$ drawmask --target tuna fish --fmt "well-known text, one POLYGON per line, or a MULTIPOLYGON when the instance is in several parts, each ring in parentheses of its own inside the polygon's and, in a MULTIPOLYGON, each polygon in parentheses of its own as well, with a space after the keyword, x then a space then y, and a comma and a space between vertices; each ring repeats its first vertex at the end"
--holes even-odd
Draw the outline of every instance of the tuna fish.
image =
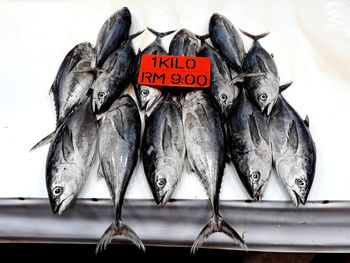
POLYGON ((113 103, 111 107, 106 113, 104 117, 100 128, 98 137, 99 169, 100 174, 106 181, 112 199, 115 217, 114 222, 110 225, 102 236, 98 245, 97 244, 96 252, 103 248, 106 248, 107 244, 114 238, 119 235, 123 235, 133 242, 140 249, 145 250, 143 243, 132 229, 121 220, 121 216, 124 196, 138 159, 138 155, 141 133, 141 122, 137 106, 133 100, 129 95, 123 95, 113 103))

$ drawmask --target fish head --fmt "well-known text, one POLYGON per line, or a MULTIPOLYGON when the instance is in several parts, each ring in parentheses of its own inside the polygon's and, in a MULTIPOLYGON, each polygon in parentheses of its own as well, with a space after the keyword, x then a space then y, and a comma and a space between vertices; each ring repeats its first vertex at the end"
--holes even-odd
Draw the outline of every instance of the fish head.
POLYGON ((212 91, 216 100, 218 103, 221 109, 222 113, 227 113, 230 108, 231 107, 233 102, 236 98, 238 94, 238 88, 236 84, 234 82, 225 80, 220 82, 216 86, 219 88, 212 88, 212 91))
POLYGON ((47 178, 51 178, 47 182, 47 189, 50 202, 54 214, 61 215, 77 196, 83 182, 82 181, 84 177, 83 170, 78 168, 75 164, 65 163, 61 163, 56 166, 52 166, 47 177, 47 178))
POLYGON ((113 95, 111 91, 113 86, 112 80, 109 78, 105 72, 102 72, 98 77, 94 83, 92 87, 93 92, 92 93, 92 109, 94 113, 99 114, 104 112, 112 101, 112 97, 113 95))
POLYGON ((280 162, 278 171, 284 185, 291 200, 296 207, 298 207, 300 203, 305 204, 309 192, 309 188, 310 183, 309 178, 305 170, 298 166, 299 165, 294 165, 290 162, 286 160, 284 163, 280 162))
POLYGON ((171 197, 176 187, 178 180, 178 173, 176 168, 171 166, 163 166, 156 170, 155 173, 153 185, 153 192, 157 205, 165 206, 171 197))
POLYGON ((267 156, 260 156, 254 152, 248 153, 246 157, 248 161, 244 161, 244 165, 242 165, 244 175, 242 179, 251 198, 260 201, 262 198, 267 185, 267 183, 271 173, 272 162, 270 157, 266 155, 267 156))
POLYGON ((260 111, 266 113, 267 116, 269 116, 277 100, 279 92, 279 88, 278 81, 274 78, 265 77, 261 77, 256 80, 252 82, 250 82, 248 86, 248 90, 258 107, 259 107, 260 111))
POLYGON ((138 99, 141 106, 141 109, 144 110, 148 111, 156 102, 160 97, 162 93, 162 91, 161 90, 157 88, 153 88, 148 86, 140 86, 139 90, 137 91, 138 95, 138 99))

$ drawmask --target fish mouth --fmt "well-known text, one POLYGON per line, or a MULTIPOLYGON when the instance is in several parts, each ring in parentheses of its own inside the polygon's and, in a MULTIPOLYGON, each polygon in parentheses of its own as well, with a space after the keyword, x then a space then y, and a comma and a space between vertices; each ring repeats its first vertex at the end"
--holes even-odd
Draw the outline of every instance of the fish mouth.
POLYGON ((263 196, 262 189, 264 185, 261 185, 255 193, 253 197, 253 199, 258 201, 259 202, 262 200, 263 196))
POLYGON ((300 203, 304 205, 305 205, 306 201, 306 198, 304 197, 300 197, 300 195, 296 192, 293 190, 292 191, 293 195, 292 193, 291 199, 293 203, 296 207, 298 207, 300 203))
POLYGON ((171 196, 171 192, 170 194, 168 190, 167 192, 165 192, 162 196, 158 196, 157 200, 156 201, 157 205, 162 206, 160 207, 164 207, 167 203, 169 200, 171 196))
POLYGON ((72 196, 70 196, 66 198, 59 203, 55 202, 52 206, 52 210, 55 215, 62 215, 62 214, 71 203, 74 197, 72 196))

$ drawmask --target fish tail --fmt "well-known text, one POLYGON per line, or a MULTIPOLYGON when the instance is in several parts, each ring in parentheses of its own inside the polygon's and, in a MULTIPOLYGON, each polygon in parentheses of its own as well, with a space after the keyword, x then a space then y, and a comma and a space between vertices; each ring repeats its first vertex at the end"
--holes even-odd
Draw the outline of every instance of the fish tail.
POLYGON ((165 32, 158 32, 155 30, 149 27, 147 27, 148 31, 149 31, 153 34, 158 38, 162 38, 171 34, 175 32, 177 30, 173 30, 165 32))
POLYGON ((227 223, 225 221, 221 216, 216 216, 214 215, 209 221, 199 234, 193 244, 191 250, 191 254, 195 254, 197 251, 199 247, 201 247, 204 242, 208 237, 214 233, 219 232, 223 233, 228 236, 231 237, 236 244, 245 249, 247 249, 247 247, 244 241, 240 235, 227 223))
POLYGON ((135 38, 144 32, 146 30, 142 30, 140 31, 139 31, 134 34, 129 36, 130 41, 131 40, 135 38))
POLYGON ((145 247, 143 243, 134 231, 127 225, 120 220, 114 222, 109 226, 100 239, 99 243, 97 244, 96 251, 95 249, 96 254, 105 250, 107 246, 113 239, 114 238, 118 236, 124 236, 132 242, 141 250, 145 253, 145 247))
POLYGON ((255 43, 255 41, 257 41, 262 38, 268 35, 271 32, 266 32, 258 35, 254 35, 247 32, 241 29, 239 30, 245 35, 253 39, 255 43))
POLYGON ((209 34, 204 34, 206 35, 194 35, 202 42, 203 42, 207 39, 209 38, 209 34))
POLYGON ((39 148, 42 146, 43 146, 51 142, 53 137, 55 133, 55 131, 54 131, 42 139, 37 143, 29 150, 30 152, 39 148))

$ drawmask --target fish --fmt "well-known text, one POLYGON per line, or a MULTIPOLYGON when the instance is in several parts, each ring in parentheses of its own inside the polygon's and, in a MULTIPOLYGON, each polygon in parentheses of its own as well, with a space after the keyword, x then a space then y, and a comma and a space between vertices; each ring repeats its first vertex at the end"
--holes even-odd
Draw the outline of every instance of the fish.
POLYGON ((109 226, 102 236, 96 248, 96 253, 103 249, 117 236, 121 235, 126 237, 130 240, 140 249, 146 251, 142 242, 135 232, 126 224, 122 221, 121 217, 124 198, 128 185, 137 163, 141 136, 141 121, 137 106, 133 99, 128 95, 123 95, 115 101, 105 115, 99 128, 98 141, 99 169, 100 174, 105 179, 112 199, 115 219, 113 223, 109 226))
POLYGON ((164 99, 158 104, 151 114, 146 120, 142 146, 141 150, 143 159, 144 171, 153 194, 155 201, 158 205, 165 206, 171 197, 180 179, 183 169, 186 151, 184 133, 182 120, 181 107, 176 98, 168 93, 164 99))
POLYGON ((237 74, 232 78, 231 72, 226 62, 222 58, 220 54, 211 46, 205 41, 202 41, 201 48, 197 56, 202 57, 208 57, 210 60, 210 79, 211 77, 210 86, 210 90, 218 104, 220 104, 221 112, 226 115, 233 102, 236 98, 239 92, 239 83, 243 83, 243 78, 237 74))
POLYGON ((129 36, 114 53, 111 54, 102 66, 102 70, 97 77, 92 86, 93 93, 92 94, 92 108, 94 113, 99 114, 104 113, 128 86, 131 82, 134 71, 134 67, 136 56, 133 48, 132 41, 135 37, 139 36, 143 31, 138 32, 129 36))
POLYGON ((96 67, 101 68, 107 59, 111 54, 115 52, 128 37, 132 21, 130 10, 126 7, 123 7, 110 16, 107 21, 106 20, 99 32, 95 47, 97 55, 96 67))
POLYGON ((298 207, 300 203, 305 204, 314 179, 316 166, 316 147, 311 135, 309 128, 309 119, 307 116, 304 121, 300 116, 286 100, 281 94, 278 97, 276 104, 269 118, 269 129, 271 136, 273 156, 273 163, 279 178, 281 182, 288 194, 293 204, 298 207))
POLYGON ((95 157, 96 145, 98 128, 96 120, 91 108, 91 100, 89 96, 62 124, 55 133, 50 146, 46 162, 46 182, 47 190, 51 206, 54 214, 61 215, 72 203, 76 198, 83 186, 88 176, 95 157))
POLYGON ((195 92, 189 92, 185 95, 182 110, 182 114, 184 127, 185 141, 189 166, 196 174, 200 179, 205 188, 211 205, 212 213, 210 220, 207 224, 201 231, 197 237, 191 249, 191 253, 194 254, 207 238, 212 234, 216 232, 221 232, 232 238, 240 246, 245 247, 245 243, 238 233, 227 223, 219 213, 219 196, 225 165, 225 130, 222 118, 217 105, 213 99, 202 90, 195 92))
POLYGON ((200 49, 200 42, 196 36, 190 31, 186 29, 180 29, 175 35, 171 41, 169 47, 169 55, 178 56, 196 56, 200 49))
POLYGON ((235 100, 228 114, 227 122, 229 147, 231 158, 242 183, 252 199, 260 201, 266 188, 272 169, 272 151, 270 143, 270 136, 268 126, 268 118, 260 112, 258 108, 248 100, 247 91, 242 87, 238 96, 237 100, 235 100))
POLYGON ((279 93, 284 89, 279 86, 279 80, 278 71, 275 63, 272 56, 260 45, 259 40, 269 34, 269 32, 258 35, 253 35, 242 30, 241 31, 242 33, 253 39, 253 44, 246 56, 244 60, 243 67, 244 72, 249 73, 263 73, 262 75, 249 78, 246 83, 248 90, 249 94, 253 100, 263 113, 264 111, 268 117, 269 113, 270 114, 277 100, 279 93))
POLYGON ((209 23, 209 35, 212 42, 214 46, 220 53, 224 57, 228 64, 234 71, 238 73, 242 73, 242 65, 245 54, 244 45, 239 33, 230 21, 224 16, 217 13, 214 13, 211 17, 209 23))
MULTIPOLYGON (((91 44, 87 42, 83 42, 73 47, 67 54, 61 64, 57 73, 54 81, 50 89, 50 91, 53 95, 56 114, 56 130, 77 107, 79 105, 86 100, 87 94, 93 82, 94 76, 88 72, 83 72, 86 68, 91 68, 95 60, 96 56, 95 51, 91 44)), ((54 131, 44 138, 32 147, 30 151, 34 150, 48 143, 50 143, 56 131, 54 131)))
MULTIPOLYGON (((137 82, 137 79, 135 79, 134 84, 135 93, 139 104, 142 111, 143 109, 148 117, 157 104, 162 94, 162 88, 151 87, 143 85, 139 85, 137 82)), ((156 36, 156 39, 141 52, 140 49, 137 55, 137 59, 136 70, 135 78, 137 78, 138 78, 142 55, 146 54, 159 55, 167 55, 167 51, 164 48, 160 39, 171 34, 176 30, 165 32, 158 32, 151 28, 147 28, 150 32, 156 36)))

